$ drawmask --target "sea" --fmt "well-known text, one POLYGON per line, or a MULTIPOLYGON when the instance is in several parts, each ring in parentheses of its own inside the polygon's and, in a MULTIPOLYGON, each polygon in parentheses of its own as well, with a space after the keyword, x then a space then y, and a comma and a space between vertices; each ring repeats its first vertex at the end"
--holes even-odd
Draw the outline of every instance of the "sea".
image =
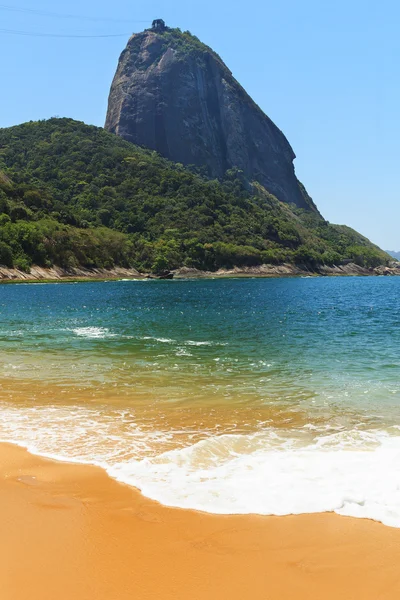
POLYGON ((33 453, 60 460, 101 466, 114 479, 137 488, 146 496, 165 505, 220 514, 281 515, 328 512, 374 520, 400 528, 400 277, 312 277, 278 279, 134 280, 93 283, 0 285, 0 440, 21 445, 33 453))

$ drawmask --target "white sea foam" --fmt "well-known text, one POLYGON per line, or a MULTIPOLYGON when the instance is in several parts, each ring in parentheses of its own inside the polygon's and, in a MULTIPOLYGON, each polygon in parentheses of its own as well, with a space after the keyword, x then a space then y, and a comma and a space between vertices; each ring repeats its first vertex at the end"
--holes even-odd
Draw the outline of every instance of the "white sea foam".
POLYGON ((191 352, 190 353, 187 349, 180 347, 179 347, 176 353, 176 356, 184 356, 191 357, 193 356, 191 352))
POLYGON ((146 341, 155 341, 161 343, 166 343, 170 344, 172 343, 176 343, 176 340, 168 338, 158 337, 147 336, 143 336, 139 339, 146 341))
MULTIPOLYGON (((382 434, 374 439, 375 448, 355 449, 342 449, 339 445, 328 450, 321 450, 316 443, 305 448, 257 447, 253 452, 237 453, 238 436, 223 436, 202 441, 190 447, 165 453, 157 458, 118 464, 108 469, 110 475, 121 481, 138 487, 143 494, 166 505, 193 509, 220 514, 245 514, 282 515, 333 511, 337 514, 374 519, 392 527, 400 527, 400 438, 393 438, 382 434)), ((246 441, 241 438, 239 446, 246 441)))
POLYGON ((221 514, 247 514, 280 515, 334 511, 338 514, 373 519, 394 527, 400 527, 400 435, 394 426, 389 431, 366 430, 319 430, 309 425, 299 430, 266 429, 257 433, 216 435, 205 432, 201 441, 184 447, 177 441, 182 431, 142 428, 131 411, 117 410, 106 413, 93 408, 47 406, 20 409, 3 403, 0 407, 0 439, 26 446, 31 452, 62 460, 100 465, 115 479, 140 489, 143 494, 166 505, 221 514))
POLYGON ((20 337, 24 336, 25 333, 24 330, 11 330, 9 331, 1 331, 0 334, 2 336, 4 336, 8 338, 16 337, 20 337))
POLYGON ((203 341, 187 340, 179 341, 174 339, 161 337, 147 336, 142 336, 137 338, 145 341, 153 341, 161 343, 176 344, 187 346, 199 346, 197 347, 206 346, 223 346, 227 345, 226 343, 209 341, 203 341))
POLYGON ((228 345, 226 343, 210 341, 198 341, 188 340, 184 342, 184 343, 189 346, 224 346, 228 345))
POLYGON ((76 328, 72 330, 77 336, 82 337, 94 339, 103 339, 107 337, 115 337, 115 334, 110 333, 109 329, 105 328, 97 327, 79 327, 81 328, 76 328))

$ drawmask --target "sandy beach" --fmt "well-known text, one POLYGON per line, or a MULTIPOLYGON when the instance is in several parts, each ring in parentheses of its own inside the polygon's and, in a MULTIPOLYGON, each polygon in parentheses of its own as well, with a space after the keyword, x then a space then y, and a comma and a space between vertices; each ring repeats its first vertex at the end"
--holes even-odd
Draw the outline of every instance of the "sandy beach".
POLYGON ((197 600, 230 598, 238 599, 357 600, 398 599, 400 592, 400 531, 371 521, 352 519, 329 514, 286 517, 218 516, 166 508, 145 498, 135 490, 113 481, 99 468, 54 462, 31 455, 21 448, 2 444, 0 448, 1 480, 1 535, 0 586, 2 600, 69 600, 186 599, 197 600))

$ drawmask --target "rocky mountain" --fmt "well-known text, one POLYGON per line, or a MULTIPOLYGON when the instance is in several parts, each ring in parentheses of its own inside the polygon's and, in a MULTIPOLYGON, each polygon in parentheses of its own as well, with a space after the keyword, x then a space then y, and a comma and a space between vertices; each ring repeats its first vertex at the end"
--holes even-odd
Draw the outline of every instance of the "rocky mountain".
POLYGON ((295 155, 288 141, 280 130, 263 112, 235 79, 229 69, 215 52, 189 33, 167 27, 162 20, 156 20, 151 29, 133 35, 121 55, 110 93, 106 125, 107 130, 120 136, 126 140, 156 151, 174 162, 205 168, 207 175, 213 178, 223 178, 227 170, 236 168, 243 172, 245 179, 250 182, 256 181, 281 201, 306 209, 317 210, 301 183, 296 178, 293 163, 295 155))

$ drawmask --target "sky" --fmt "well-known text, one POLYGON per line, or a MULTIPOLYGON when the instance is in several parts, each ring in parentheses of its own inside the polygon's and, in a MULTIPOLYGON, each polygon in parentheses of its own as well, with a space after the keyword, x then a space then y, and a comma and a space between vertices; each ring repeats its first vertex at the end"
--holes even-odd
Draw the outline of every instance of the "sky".
POLYGON ((384 249, 400 250, 400 193, 398 184, 400 123, 400 37, 398 33, 400 5, 396 0, 335 0, 250 0, 246 2, 235 0, 135 0, 57 0, 6 0, 4 6, 0 1, 0 44, 2 91, 0 95, 0 128, 31 120, 64 116, 100 126, 104 125, 109 90, 119 56, 131 34, 150 26, 153 18, 163 18, 169 26, 191 31, 220 55, 238 80, 264 111, 286 135, 296 154, 296 173, 328 221, 352 226, 384 249), (121 34, 121 37, 77 38, 32 37, 10 34, 9 30, 47 34, 82 35, 102 35, 121 34))

